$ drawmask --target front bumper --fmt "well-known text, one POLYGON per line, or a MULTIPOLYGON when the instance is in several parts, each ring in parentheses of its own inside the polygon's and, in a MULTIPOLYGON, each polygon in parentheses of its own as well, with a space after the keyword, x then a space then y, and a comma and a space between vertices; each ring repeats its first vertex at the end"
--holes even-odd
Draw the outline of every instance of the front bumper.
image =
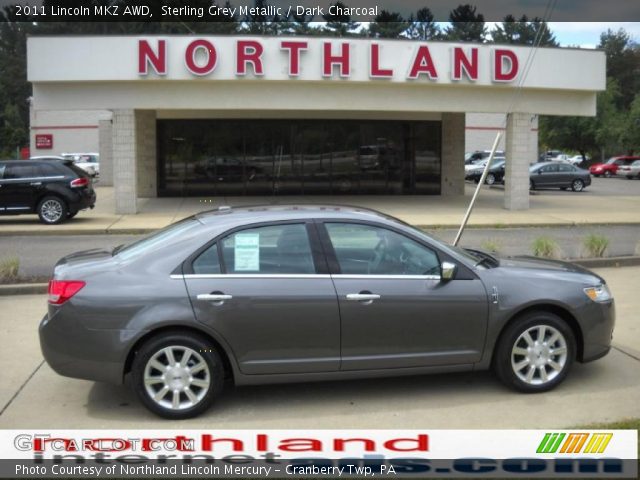
POLYGON ((613 299, 612 301, 600 303, 592 302, 587 309, 581 316, 581 323, 583 338, 583 349, 582 356, 578 359, 582 362, 588 362, 596 360, 606 355, 610 351, 613 333, 615 325, 615 303, 613 299))

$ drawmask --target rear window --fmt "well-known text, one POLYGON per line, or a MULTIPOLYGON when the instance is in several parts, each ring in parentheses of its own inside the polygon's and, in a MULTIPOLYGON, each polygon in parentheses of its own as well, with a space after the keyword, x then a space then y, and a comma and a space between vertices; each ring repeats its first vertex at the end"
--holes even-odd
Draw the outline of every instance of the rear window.
POLYGON ((66 161, 68 162, 64 162, 64 165, 79 177, 89 177, 89 174, 85 171, 70 161, 66 161))
POLYGON ((195 218, 187 218, 162 229, 142 239, 132 243, 114 251, 114 253, 119 258, 126 260, 147 253, 172 241, 201 225, 195 218))

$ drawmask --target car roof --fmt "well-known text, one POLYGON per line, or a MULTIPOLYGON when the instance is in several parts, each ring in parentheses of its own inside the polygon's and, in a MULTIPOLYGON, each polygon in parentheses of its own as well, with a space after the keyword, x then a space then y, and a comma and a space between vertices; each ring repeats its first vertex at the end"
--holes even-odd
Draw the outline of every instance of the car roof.
POLYGON ((374 210, 356 206, 321 204, 296 204, 294 205, 258 205, 233 207, 225 206, 212 210, 201 212, 195 215, 198 220, 205 224, 213 223, 224 217, 226 222, 234 223, 238 225, 275 221, 298 220, 313 218, 325 218, 367 221, 382 221, 386 223, 395 223, 400 225, 407 226, 407 224, 395 218, 374 210))

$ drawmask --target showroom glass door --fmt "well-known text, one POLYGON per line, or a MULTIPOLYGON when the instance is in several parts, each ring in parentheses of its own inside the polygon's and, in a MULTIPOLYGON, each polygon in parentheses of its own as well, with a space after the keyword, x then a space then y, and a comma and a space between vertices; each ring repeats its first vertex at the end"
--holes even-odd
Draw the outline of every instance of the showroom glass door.
POLYGON ((322 195, 378 194, 383 195, 422 194, 440 194, 441 132, 440 121, 325 120, 237 120, 158 120, 158 196, 322 195))

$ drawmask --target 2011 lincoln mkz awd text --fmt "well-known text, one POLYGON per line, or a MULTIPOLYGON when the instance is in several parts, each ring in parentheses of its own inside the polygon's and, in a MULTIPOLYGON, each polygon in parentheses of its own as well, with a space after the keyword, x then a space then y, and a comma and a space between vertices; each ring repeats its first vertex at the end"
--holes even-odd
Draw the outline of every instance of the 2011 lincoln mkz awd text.
POLYGON ((492 369, 505 384, 524 392, 544 392, 558 385, 566 376, 574 360, 589 362, 609 352, 614 324, 614 301, 603 278, 570 263, 526 257, 496 258, 486 253, 449 246, 394 218, 369 210, 353 207, 300 205, 223 208, 191 216, 130 245, 72 254, 58 261, 49 288, 49 309, 40 326, 41 349, 49 365, 61 375, 120 384, 129 377, 142 402, 155 413, 168 418, 188 418, 205 411, 221 393, 225 380, 240 385, 342 379, 492 369))

